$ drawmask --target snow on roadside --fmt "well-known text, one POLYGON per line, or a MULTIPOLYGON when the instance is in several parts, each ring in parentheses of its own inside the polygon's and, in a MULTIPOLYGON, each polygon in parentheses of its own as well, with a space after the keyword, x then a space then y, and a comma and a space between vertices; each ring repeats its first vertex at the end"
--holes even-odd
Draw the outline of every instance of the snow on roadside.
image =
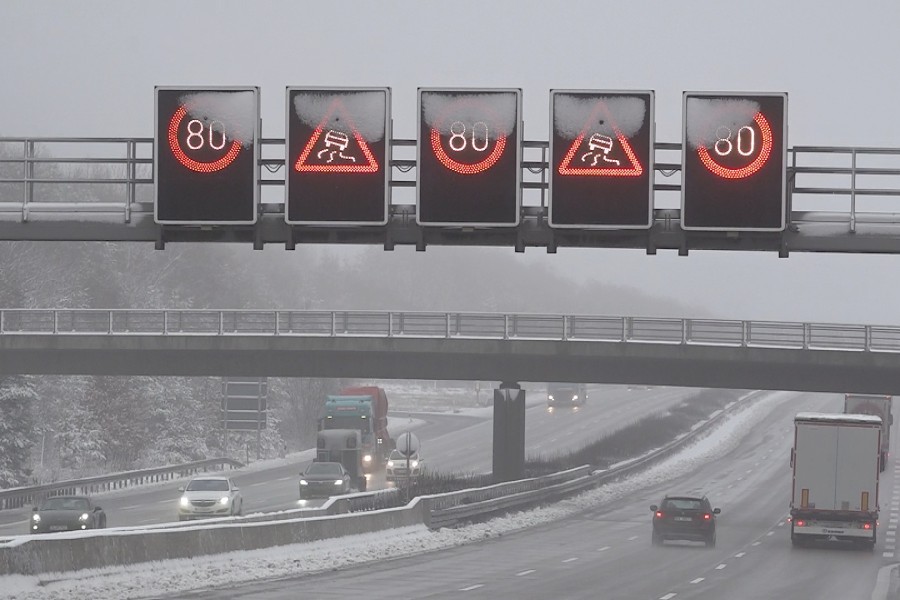
POLYGON ((462 545, 560 519, 627 496, 638 489, 682 476, 696 469, 697 465, 721 456, 737 447, 741 440, 776 407, 796 395, 788 391, 767 394, 727 418, 705 437, 664 461, 632 477, 591 490, 558 504, 517 513, 456 529, 429 530, 420 526, 252 551, 244 551, 185 560, 176 560, 41 576, 0 576, 0 587, 10 600, 62 599, 118 600, 122 598, 144 598, 279 577, 289 577, 462 545))

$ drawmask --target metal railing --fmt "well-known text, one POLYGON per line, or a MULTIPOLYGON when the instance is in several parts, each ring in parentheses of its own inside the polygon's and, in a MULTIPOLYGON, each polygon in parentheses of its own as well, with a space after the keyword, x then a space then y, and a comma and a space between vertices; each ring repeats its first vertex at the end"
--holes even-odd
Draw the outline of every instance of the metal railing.
POLYGON ((223 336, 371 337, 386 338, 516 340, 631 343, 877 352, 900 352, 900 327, 894 326, 710 319, 694 319, 573 315, 412 312, 390 311, 192 310, 0 309, 0 335, 223 336))
MULTIPOLYGON (((87 138, 19 137, 0 139, 0 216, 11 215, 25 223, 33 213, 67 214, 81 213, 100 220, 100 213, 117 215, 125 223, 130 223, 133 213, 152 214, 154 183, 153 138, 87 138)), ((787 181, 791 223, 840 223, 853 233, 860 223, 900 226, 900 148, 797 146, 788 150, 787 181)), ((548 141, 524 141, 521 166, 523 175, 524 205, 540 207, 545 215, 548 183, 548 141)), ((680 188, 682 144, 656 141, 654 185, 656 192, 677 192, 680 188)), ((392 139, 391 188, 415 188, 415 140, 392 139)), ((264 137, 261 141, 262 150, 260 187, 284 186, 285 139, 264 137)), ((264 197, 262 213, 283 213, 283 202, 267 203, 264 197)), ((392 211, 409 213, 410 205, 392 204, 392 211)), ((656 202, 656 209, 665 208, 666 202, 656 202)))
POLYGON ((188 463, 123 472, 72 480, 62 481, 32 486, 0 490, 0 510, 18 508, 28 505, 35 504, 45 497, 66 494, 93 494, 121 489, 146 484, 192 476, 200 472, 221 471, 226 467, 239 468, 244 464, 229 458, 212 458, 188 463))

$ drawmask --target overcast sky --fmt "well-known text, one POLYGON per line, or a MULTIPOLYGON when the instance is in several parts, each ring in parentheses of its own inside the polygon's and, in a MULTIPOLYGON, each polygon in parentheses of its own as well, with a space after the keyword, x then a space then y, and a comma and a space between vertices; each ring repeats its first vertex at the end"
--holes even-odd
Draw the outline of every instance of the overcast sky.
MULTIPOLYGON (((393 89, 394 138, 415 138, 417 87, 522 87, 526 140, 548 140, 549 89, 655 89, 657 141, 680 142, 682 90, 787 92, 789 96, 789 145, 900 146, 900 34, 900 3, 896 0, 759 0, 741 3, 724 0, 646 2, 513 0, 391 1, 80 1, 0 0, 0 136, 152 136, 154 85, 260 85, 264 137, 284 135, 284 87, 289 86, 387 86, 393 89)), ((793 254, 788 260, 772 254, 696 252, 682 258, 667 250, 653 257, 637 251, 562 249, 556 256, 534 248, 515 259, 546 264, 577 277, 604 280, 692 303, 720 317, 900 324, 900 310, 896 310, 900 257, 793 254)), ((453 252, 451 247, 427 252, 453 252)))

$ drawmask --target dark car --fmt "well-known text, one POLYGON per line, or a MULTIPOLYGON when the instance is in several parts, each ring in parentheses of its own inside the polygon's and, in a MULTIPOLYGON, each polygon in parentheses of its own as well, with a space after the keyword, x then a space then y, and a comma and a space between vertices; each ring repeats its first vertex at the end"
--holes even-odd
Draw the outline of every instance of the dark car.
POLYGON ((88 496, 54 496, 44 499, 39 505, 34 507, 29 526, 32 533, 94 529, 105 528, 107 519, 105 513, 100 506, 95 505, 88 496))
POLYGON ((352 490, 351 476, 341 463, 335 462, 312 462, 300 475, 299 487, 300 499, 326 497, 348 493, 352 490))
POLYGON ((666 496, 659 506, 653 504, 650 508, 654 513, 652 525, 652 544, 661 546, 665 540, 680 540, 701 541, 705 543, 707 547, 714 547, 716 543, 716 516, 722 512, 719 508, 712 508, 710 502, 706 497, 679 496, 666 496))
POLYGON ((571 407, 576 408, 584 405, 587 399, 587 389, 585 385, 581 384, 555 383, 549 383, 547 389, 547 405, 549 410, 558 407, 566 408, 571 407))

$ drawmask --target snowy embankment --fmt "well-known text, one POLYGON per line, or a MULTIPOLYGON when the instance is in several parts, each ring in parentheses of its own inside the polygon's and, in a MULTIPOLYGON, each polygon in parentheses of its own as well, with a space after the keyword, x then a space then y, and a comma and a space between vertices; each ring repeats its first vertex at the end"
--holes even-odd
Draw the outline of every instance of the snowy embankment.
POLYGON ((0 587, 8 598, 17 600, 89 598, 93 600, 118 600, 122 598, 142 598, 264 579, 311 573, 373 561, 421 553, 461 545, 559 519, 626 497, 640 488, 678 478, 696 469, 698 465, 721 456, 733 449, 773 408, 793 395, 787 391, 768 394, 724 420, 707 435, 677 454, 630 478, 588 491, 556 505, 525 511, 457 529, 428 530, 425 526, 414 526, 383 532, 350 536, 252 551, 244 551, 185 560, 176 560, 41 576, 0 576, 0 587))

